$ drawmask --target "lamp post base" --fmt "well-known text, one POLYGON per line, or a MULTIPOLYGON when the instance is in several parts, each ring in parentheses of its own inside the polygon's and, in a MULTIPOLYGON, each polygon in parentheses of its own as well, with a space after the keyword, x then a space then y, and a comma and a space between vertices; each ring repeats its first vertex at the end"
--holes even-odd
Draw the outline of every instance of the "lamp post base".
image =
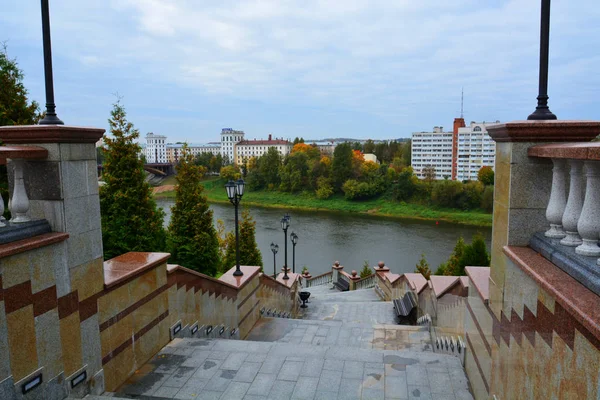
POLYGON ((238 268, 238 269, 235 270, 237 271, 234 271, 233 276, 243 276, 243 272, 238 268))

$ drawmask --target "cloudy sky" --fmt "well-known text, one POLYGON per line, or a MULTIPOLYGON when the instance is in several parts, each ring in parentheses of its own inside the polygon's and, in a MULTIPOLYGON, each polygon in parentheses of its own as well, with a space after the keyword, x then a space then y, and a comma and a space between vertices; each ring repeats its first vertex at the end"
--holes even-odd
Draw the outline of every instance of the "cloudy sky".
MULTIPOLYGON (((435 124, 451 128, 453 118, 460 114, 461 87, 465 94, 465 119, 481 121, 525 119, 534 109, 538 78, 540 0, 252 0, 236 1, 164 0, 50 0, 57 111, 66 124, 105 127, 116 92, 122 97, 130 119, 143 134, 150 131, 167 135, 170 141, 204 142, 218 140, 221 127, 245 130, 249 138, 265 137, 269 132, 277 136, 384 138, 408 137, 412 131, 430 130, 435 124)), ((553 0, 552 5, 549 96, 551 110, 562 119, 600 119, 600 7, 597 0, 553 0)), ((0 0, 0 41, 7 41, 9 56, 16 57, 26 76, 25 82, 32 98, 44 104, 42 44, 39 2, 31 0, 0 0)))

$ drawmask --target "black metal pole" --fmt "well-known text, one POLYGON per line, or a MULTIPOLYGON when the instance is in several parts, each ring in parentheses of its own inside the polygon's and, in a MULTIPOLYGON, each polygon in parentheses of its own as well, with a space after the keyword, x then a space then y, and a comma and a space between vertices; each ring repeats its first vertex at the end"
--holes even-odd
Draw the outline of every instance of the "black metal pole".
POLYGON ((277 277, 276 266, 276 255, 275 251, 273 251, 274 261, 274 273, 273 277, 275 278, 277 277))
POLYGON ((541 14, 540 37, 540 55, 539 78, 539 94, 537 98, 538 102, 536 109, 532 114, 528 116, 528 120, 555 120, 558 118, 549 110, 548 103, 549 97, 547 93, 548 81, 549 46, 550 20, 550 0, 541 0, 541 14))
POLYGON ((293 244, 293 273, 295 273, 295 248, 296 244, 294 242, 293 244))
POLYGON ((235 204, 234 202, 235 208, 235 228, 236 250, 236 271, 232 274, 235 276, 241 276, 244 274, 243 273, 240 268, 240 261, 239 246, 238 225, 238 208, 239 200, 236 194, 235 204))
POLYGON ((284 240, 285 246, 284 244, 285 254, 284 275, 283 278, 285 280, 289 279, 289 277, 287 274, 287 229, 288 228, 284 229, 284 240))
POLYGON ((44 65, 46 100, 46 113, 44 118, 38 123, 41 125, 64 125, 64 122, 60 120, 57 116, 55 109, 53 83, 51 44, 50 26, 49 9, 48 0, 41 0, 42 30, 43 38, 44 65))

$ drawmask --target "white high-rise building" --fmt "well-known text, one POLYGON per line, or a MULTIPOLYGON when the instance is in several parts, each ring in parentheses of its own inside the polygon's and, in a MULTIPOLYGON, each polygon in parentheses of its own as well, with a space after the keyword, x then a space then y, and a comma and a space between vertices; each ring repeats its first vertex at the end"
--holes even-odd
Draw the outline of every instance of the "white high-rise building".
POLYGON ((435 179, 450 179, 452 174, 452 154, 453 132, 443 132, 443 127, 435 126, 432 132, 416 132, 412 134, 411 149, 411 165, 416 176, 422 180, 425 176, 423 173, 424 167, 433 166, 436 174, 435 179))
POLYGON ((167 163, 166 144, 166 136, 158 135, 151 132, 146 135, 146 146, 145 150, 146 162, 151 164, 160 163, 167 163))
POLYGON ((482 166, 490 166, 494 169, 496 144, 487 132, 487 126, 498 124, 501 121, 496 121, 491 123, 483 122, 482 123, 472 122, 466 127, 462 127, 458 129, 458 145, 457 168, 457 180, 463 181, 468 180, 477 180, 477 175, 482 166))
POLYGON ((476 180, 479 171, 484 165, 494 168, 495 158, 495 143, 487 133, 487 126, 498 124, 500 121, 479 123, 471 122, 469 126, 465 126, 464 120, 456 118, 454 124, 454 130, 450 132, 444 132, 442 127, 434 127, 433 132, 417 132, 412 134, 411 150, 412 148, 411 164, 416 176, 422 180, 425 176, 422 171, 429 166, 434 167, 436 174, 434 179, 453 179, 461 181, 476 180))
POLYGON ((236 144, 244 139, 244 131, 237 131, 230 128, 223 128, 221 132, 221 154, 224 158, 227 157, 227 160, 232 163, 235 161, 234 155, 235 145, 236 144))

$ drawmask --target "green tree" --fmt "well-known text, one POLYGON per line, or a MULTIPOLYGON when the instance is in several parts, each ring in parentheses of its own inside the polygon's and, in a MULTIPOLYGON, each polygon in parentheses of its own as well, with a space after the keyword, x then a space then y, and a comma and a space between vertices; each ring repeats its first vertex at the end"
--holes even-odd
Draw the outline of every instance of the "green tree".
POLYGON ((331 179, 324 177, 319 177, 317 181, 317 185, 316 196, 319 199, 327 199, 333 195, 333 188, 331 183, 331 179))
POLYGON ((486 186, 482 195, 481 202, 481 208, 487 212, 492 212, 493 210, 494 194, 494 187, 492 186, 486 186))
POLYGON ((445 269, 443 273, 439 273, 439 275, 447 275, 460 276, 460 269, 464 270, 464 265, 461 265, 466 246, 467 247, 462 236, 460 236, 456 244, 450 257, 445 265, 445 269))
POLYGON ((362 270, 360 272, 360 278, 363 279, 370 276, 373 272, 371 268, 368 260, 365 260, 363 266, 362 270))
POLYGON ((240 179, 241 175, 239 171, 235 166, 231 165, 223 166, 220 170, 220 174, 221 178, 222 178, 229 181, 230 180, 236 180, 240 179))
POLYGON ((104 136, 106 147, 103 179, 105 183, 100 189, 100 201, 104 258, 109 259, 130 251, 161 251, 165 249, 166 234, 163 228, 164 212, 156 204, 151 195, 151 187, 145 180, 145 175, 142 162, 138 157, 141 148, 134 140, 139 137, 139 131, 127 120, 124 108, 118 100, 113 106, 109 123, 112 136, 104 136))
POLYGON ((373 140, 370 139, 366 141, 363 146, 364 153, 373 153, 375 149, 375 145, 373 141, 373 140))
POLYGON ((491 166, 483 166, 478 172, 478 181, 487 186, 488 185, 493 185, 494 183, 494 172, 491 166))
POLYGON ((265 154, 260 157, 257 162, 259 172, 267 189, 272 190, 278 188, 280 183, 279 169, 282 163, 281 155, 275 147, 270 147, 265 154))
POLYGON ((427 261, 424 253, 422 253, 419 262, 416 266, 415 273, 420 273, 424 276, 426 280, 430 280, 431 273, 428 262, 427 261))
POLYGON ((417 177, 415 176, 411 167, 406 167, 408 168, 403 169, 398 176, 397 182, 392 186, 392 195, 395 200, 400 201, 407 201, 411 199, 418 189, 417 177))
POLYGON ((353 168, 353 153, 351 145, 348 143, 342 143, 337 145, 334 151, 332 167, 333 182, 336 189, 340 190, 346 181, 352 176, 353 168))
POLYGON ((205 172, 205 168, 195 165, 193 156, 186 145, 184 145, 178 168, 175 205, 171 208, 172 214, 169 229, 169 247, 172 262, 177 263, 183 266, 208 275, 215 276, 219 270, 220 262, 219 239, 213 224, 213 213, 210 209, 206 197, 203 193, 204 188, 200 182, 205 172))
POLYGON ((464 275, 464 266, 490 266, 490 257, 487 251, 485 241, 481 234, 476 234, 473 238, 471 245, 466 247, 462 256, 459 264, 459 268, 456 272, 458 276, 464 275))
POLYGON ((281 178, 280 190, 283 191, 297 192, 307 187, 309 167, 308 162, 308 155, 303 152, 294 152, 286 157, 284 163, 280 168, 280 180, 281 178))
POLYGON ((463 192, 463 185, 460 181, 443 180, 435 183, 432 188, 431 197, 433 204, 443 207, 457 207, 459 198, 463 192))
POLYGON ((240 261, 241 265, 254 266, 260 266, 262 271, 263 264, 262 256, 256 242, 255 234, 256 228, 255 229, 256 223, 247 208, 242 211, 242 219, 239 227, 240 251, 240 261))
POLYGON ((0 50, 0 126, 25 125, 32 125, 37 124, 41 117, 38 102, 28 100, 28 92, 23 83, 24 76, 15 59, 10 59, 8 55, 6 45, 2 45, 2 50, 0 50))

